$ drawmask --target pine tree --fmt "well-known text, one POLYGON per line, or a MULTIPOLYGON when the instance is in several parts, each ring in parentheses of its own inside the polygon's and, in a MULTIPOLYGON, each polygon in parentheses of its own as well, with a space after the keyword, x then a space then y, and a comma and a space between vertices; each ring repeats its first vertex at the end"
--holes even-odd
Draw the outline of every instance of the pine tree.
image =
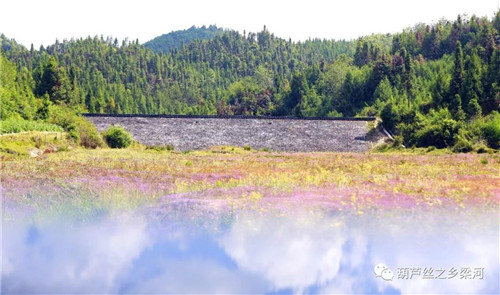
POLYGON ((410 109, 411 103, 411 102, 414 98, 414 79, 415 79, 414 75, 413 62, 411 58, 411 55, 407 52, 405 48, 403 48, 401 52, 401 54, 404 60, 404 69, 402 75, 402 80, 403 88, 407 95, 408 101, 408 106, 410 109))
POLYGON ((455 94, 455 95, 451 102, 450 108, 452 115, 455 120, 460 121, 465 119, 465 112, 463 111, 462 104, 462 100, 459 94, 455 94))
POLYGON ((496 49, 493 53, 488 69, 485 86, 485 98, 482 105, 483 110, 484 114, 488 114, 495 110, 500 111, 500 50, 496 49))
POLYGON ((464 64, 462 46, 460 41, 456 41, 456 47, 454 55, 454 66, 453 77, 450 86, 450 100, 447 102, 451 103, 452 98, 454 98, 456 94, 461 94, 463 86, 464 80, 464 64))
POLYGON ((290 87, 290 92, 285 99, 284 104, 285 111, 290 114, 300 115, 300 107, 302 100, 306 93, 308 89, 307 81, 304 74, 296 71, 293 76, 290 87))
POLYGON ((467 114, 469 118, 475 118, 479 116, 481 116, 482 112, 481 106, 479 105, 478 100, 476 97, 472 97, 474 98, 470 99, 467 108, 467 114))
POLYGON ((480 104, 483 100, 483 96, 482 75, 482 65, 481 60, 478 55, 477 50, 474 49, 471 54, 472 55, 467 56, 466 63, 465 62, 466 73, 464 81, 462 98, 463 98, 465 103, 468 104, 470 100, 475 98, 480 104))

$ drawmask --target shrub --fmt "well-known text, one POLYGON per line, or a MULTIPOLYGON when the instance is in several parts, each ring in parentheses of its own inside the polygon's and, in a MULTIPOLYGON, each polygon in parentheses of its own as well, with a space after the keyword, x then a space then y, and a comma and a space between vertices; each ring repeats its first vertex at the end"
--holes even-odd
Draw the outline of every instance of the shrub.
POLYGON ((64 130, 68 132, 68 136, 73 139, 74 142, 86 148, 95 148, 104 146, 104 143, 99 133, 95 127, 91 122, 87 120, 83 117, 75 114, 74 112, 67 108, 56 106, 55 105, 51 111, 51 123, 61 126, 64 130))
POLYGON ((420 147, 434 146, 437 148, 444 148, 455 144, 455 137, 460 127, 458 123, 450 117, 452 116, 447 109, 442 109, 438 111, 431 110, 428 117, 424 118, 420 115, 420 128, 415 133, 416 144, 420 147))
POLYGON ((426 150, 426 152, 431 152, 437 149, 433 146, 429 146, 426 150))
POLYGON ((243 148, 245 149, 243 150, 250 151, 251 149, 251 147, 249 145, 245 145, 243 148))
POLYGON ((483 143, 482 145, 481 143, 474 146, 474 151, 475 149, 476 153, 480 154, 489 152, 488 146, 487 148, 483 143))
POLYGON ((456 153, 464 153, 469 152, 473 150, 473 144, 469 141, 463 137, 461 137, 459 136, 455 144, 452 148, 452 151, 456 153))
POLYGON ((123 128, 119 126, 110 126, 103 135, 104 138, 109 147, 114 148, 124 148, 128 147, 132 144, 133 140, 131 135, 123 128))
POLYGON ((482 129, 483 135, 489 146, 493 148, 500 148, 500 113, 499 113, 495 111, 487 117, 487 119, 481 129, 482 129))
POLYGON ((398 149, 402 148, 404 146, 403 143, 403 137, 401 136, 393 136, 394 140, 392 144, 392 147, 398 149))
POLYGON ((327 113, 326 117, 343 117, 343 114, 341 113, 336 110, 334 110, 330 111, 329 113, 327 113))
POLYGON ((384 107, 381 112, 380 116, 382 120, 383 124, 383 126, 387 129, 392 132, 394 131, 395 127, 400 120, 399 114, 396 111, 393 107, 391 103, 387 103, 384 107))
POLYGON ((80 140, 80 145, 86 148, 90 148, 95 149, 95 148, 104 146, 104 143, 100 135, 94 125, 83 117, 78 117, 78 121, 81 123, 78 125, 78 129, 80 140))
POLYGON ((80 138, 79 133, 75 124, 73 123, 68 126, 67 126, 66 130, 68 133, 68 137, 72 139, 75 143, 79 144, 80 142, 80 138))
POLYGON ((474 145, 473 142, 477 142, 477 138, 474 134, 473 126, 469 125, 468 128, 463 127, 459 129, 457 134, 455 136, 455 143, 452 148, 452 151, 456 153, 464 153, 472 151, 474 149, 474 145))

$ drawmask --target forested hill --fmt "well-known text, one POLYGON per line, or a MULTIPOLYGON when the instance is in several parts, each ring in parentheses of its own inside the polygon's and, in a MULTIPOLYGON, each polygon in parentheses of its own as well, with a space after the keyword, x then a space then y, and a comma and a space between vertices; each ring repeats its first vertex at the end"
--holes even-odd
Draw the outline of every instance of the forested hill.
MULTIPOLYGON (((116 39, 99 37, 58 42, 46 48, 27 49, 2 35, 2 119, 19 116, 29 120, 44 118, 49 105, 64 105, 80 111, 105 113, 184 114, 335 116, 373 115, 382 117, 385 126, 407 145, 444 147, 455 145, 460 142, 480 142, 484 136, 479 125, 497 118, 494 111, 498 110, 500 98, 500 12, 492 18, 459 16, 455 21, 443 20, 433 24, 419 24, 396 35, 372 35, 352 41, 312 40, 298 43, 276 37, 265 28, 261 32, 244 34, 229 30, 206 40, 194 40, 166 53, 157 53, 136 42, 120 42, 116 39)), ((498 144, 494 141, 489 146, 498 144)))
POLYGON ((35 96, 42 97, 46 92, 52 102, 58 104, 80 105, 90 112, 134 113, 215 114, 219 111, 227 113, 269 114, 274 112, 289 87, 293 71, 302 71, 314 65, 315 71, 328 64, 342 54, 354 55, 355 43, 344 41, 328 41, 314 40, 302 43, 295 43, 275 37, 267 29, 261 32, 242 35, 233 31, 227 31, 211 40, 196 40, 167 54, 157 54, 136 42, 119 42, 115 39, 98 37, 58 42, 46 48, 28 50, 3 36, 4 55, 17 66, 18 71, 26 71, 35 96), (259 96, 259 104, 250 101, 240 102, 232 99, 229 88, 235 91, 243 84, 252 93, 259 96), (44 77, 51 77, 50 82, 44 77), (253 105, 246 106, 241 103, 253 105))
POLYGON ((157 53, 159 52, 166 53, 170 52, 173 48, 177 49, 182 48, 182 46, 194 40, 202 40, 213 39, 215 36, 223 34, 224 30, 215 26, 216 25, 211 25, 208 27, 203 26, 199 28, 193 26, 187 30, 175 31, 171 32, 155 38, 145 43, 144 42, 144 46, 152 50, 157 53))

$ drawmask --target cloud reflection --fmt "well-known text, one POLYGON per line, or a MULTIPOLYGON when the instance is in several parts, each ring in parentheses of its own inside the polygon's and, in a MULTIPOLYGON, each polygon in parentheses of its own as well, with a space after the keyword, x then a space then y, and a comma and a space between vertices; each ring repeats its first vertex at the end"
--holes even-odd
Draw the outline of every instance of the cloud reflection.
POLYGON ((220 243, 231 258, 235 260, 240 268, 259 274, 272 283, 275 290, 290 288, 297 292, 303 291, 306 287, 317 284, 322 284, 334 278, 338 274, 342 255, 342 247, 347 239, 343 227, 335 227, 328 224, 324 224, 324 220, 318 220, 307 218, 281 218, 277 220, 269 218, 242 218, 234 223, 229 232, 220 239, 220 243))
POLYGON ((317 216, 307 214, 282 217, 238 215, 228 228, 213 230, 203 228, 187 232, 182 229, 148 223, 147 219, 139 217, 125 217, 80 224, 55 224, 34 226, 27 224, 4 224, 3 241, 3 253, 2 293, 230 293, 234 294, 289 293, 318 293, 323 294, 344 293, 498 293, 498 227, 481 219, 455 227, 443 223, 438 219, 416 219, 405 216, 389 216, 382 218, 371 218, 367 216, 317 216), (425 280, 418 278, 403 280, 397 278, 397 267, 484 267, 484 280, 425 280), (386 264, 396 275, 391 282, 374 277, 373 267, 380 263, 386 264))
POLYGON ((146 222, 140 218, 122 218, 118 221, 112 221, 106 220, 82 226, 70 225, 51 225, 39 227, 16 225, 4 225, 3 254, 2 293, 100 293, 105 292, 116 293, 121 283, 121 278, 129 271, 133 260, 139 256, 144 249, 150 245, 151 239, 146 232, 146 222))

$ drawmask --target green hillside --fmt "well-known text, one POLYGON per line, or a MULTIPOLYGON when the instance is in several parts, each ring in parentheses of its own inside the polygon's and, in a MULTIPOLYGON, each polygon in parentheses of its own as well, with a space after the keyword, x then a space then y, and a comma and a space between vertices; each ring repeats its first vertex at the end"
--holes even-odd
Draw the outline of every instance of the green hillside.
POLYGON ((223 34, 224 30, 213 25, 208 26, 210 27, 201 26, 203 27, 198 28, 194 26, 186 30, 174 31, 167 34, 162 35, 151 40, 145 43, 144 42, 144 46, 152 50, 157 53, 159 52, 166 53, 170 52, 173 49, 180 49, 184 45, 188 44, 194 40, 204 40, 213 39, 215 36, 223 34))

